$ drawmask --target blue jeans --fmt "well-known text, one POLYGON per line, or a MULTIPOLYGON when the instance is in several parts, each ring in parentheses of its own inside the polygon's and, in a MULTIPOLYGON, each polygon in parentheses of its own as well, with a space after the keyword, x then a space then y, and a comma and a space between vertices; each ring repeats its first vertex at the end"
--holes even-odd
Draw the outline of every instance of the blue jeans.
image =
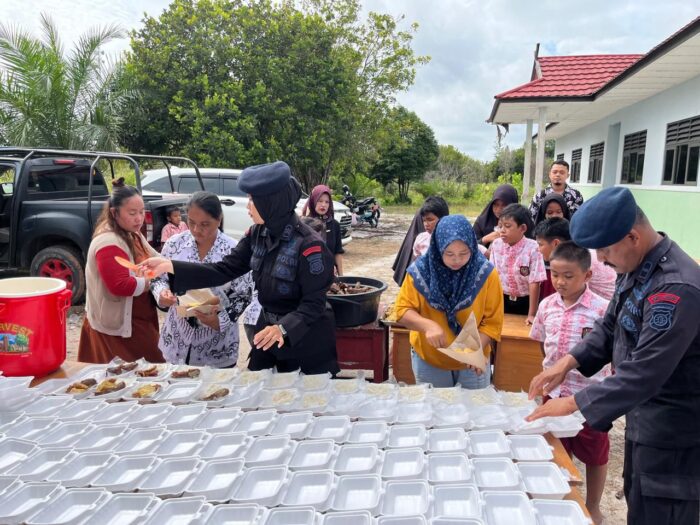
POLYGON ((491 374, 490 363, 481 375, 477 375, 475 371, 470 369, 458 370, 450 370, 438 368, 431 365, 426 362, 411 348, 412 366, 417 382, 424 383, 429 383, 438 388, 452 387, 458 384, 467 389, 479 389, 487 387, 490 383, 491 374))

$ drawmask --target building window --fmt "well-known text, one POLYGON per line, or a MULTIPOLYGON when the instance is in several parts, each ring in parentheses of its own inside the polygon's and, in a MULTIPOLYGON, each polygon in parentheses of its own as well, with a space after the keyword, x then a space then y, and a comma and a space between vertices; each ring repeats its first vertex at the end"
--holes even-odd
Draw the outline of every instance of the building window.
POLYGON ((663 184, 686 185, 697 185, 699 160, 700 160, 700 115, 692 118, 667 124, 666 142, 663 179, 663 184))
POLYGON ((580 177, 581 165, 582 149, 572 150, 572 160, 571 165, 570 178, 571 182, 579 182, 580 177))
POLYGON ((559 155, 558 153, 556 160, 564 160, 565 156, 564 153, 560 153, 559 155))
POLYGON ((625 184, 642 184, 642 179, 645 155, 646 139, 647 131, 643 131, 631 134, 625 136, 624 141, 621 183, 625 184))
POLYGON ((602 178, 602 173, 604 149, 604 142, 602 142, 591 146, 590 150, 590 154, 588 178, 588 183, 600 183, 602 178))

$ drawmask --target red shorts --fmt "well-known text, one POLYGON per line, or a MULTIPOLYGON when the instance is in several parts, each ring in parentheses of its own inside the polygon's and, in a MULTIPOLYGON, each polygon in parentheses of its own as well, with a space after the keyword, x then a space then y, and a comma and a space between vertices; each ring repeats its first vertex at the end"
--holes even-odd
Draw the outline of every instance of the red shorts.
MULTIPOLYGON (((595 430, 590 427, 584 421, 583 428, 576 436, 569 438, 561 438, 561 441, 567 453, 572 454, 582 462, 587 465, 594 466, 602 466, 608 464, 610 444, 608 433, 595 430)), ((546 395, 543 402, 547 402, 550 398, 546 395)))

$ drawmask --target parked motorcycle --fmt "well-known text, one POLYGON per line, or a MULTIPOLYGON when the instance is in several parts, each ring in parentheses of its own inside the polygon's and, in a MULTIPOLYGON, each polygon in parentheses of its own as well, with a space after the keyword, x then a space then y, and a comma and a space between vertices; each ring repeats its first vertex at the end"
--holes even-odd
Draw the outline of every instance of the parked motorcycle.
POLYGON ((354 196, 347 185, 343 185, 343 197, 340 201, 350 209, 353 219, 353 225, 366 223, 375 228, 377 227, 381 213, 381 209, 377 200, 375 197, 368 197, 359 201, 354 196))

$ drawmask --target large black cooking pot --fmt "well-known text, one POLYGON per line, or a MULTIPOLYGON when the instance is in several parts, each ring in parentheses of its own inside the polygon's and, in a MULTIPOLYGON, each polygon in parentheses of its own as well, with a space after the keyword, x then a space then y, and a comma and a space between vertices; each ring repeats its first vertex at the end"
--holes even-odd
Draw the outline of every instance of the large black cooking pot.
POLYGON ((336 327, 352 327, 374 322, 378 316, 378 311, 380 296, 387 289, 387 284, 380 280, 366 277, 343 276, 338 278, 338 281, 351 285, 359 282, 362 285, 374 287, 375 289, 364 293, 356 294, 338 295, 328 294, 327 299, 334 311, 336 327))

